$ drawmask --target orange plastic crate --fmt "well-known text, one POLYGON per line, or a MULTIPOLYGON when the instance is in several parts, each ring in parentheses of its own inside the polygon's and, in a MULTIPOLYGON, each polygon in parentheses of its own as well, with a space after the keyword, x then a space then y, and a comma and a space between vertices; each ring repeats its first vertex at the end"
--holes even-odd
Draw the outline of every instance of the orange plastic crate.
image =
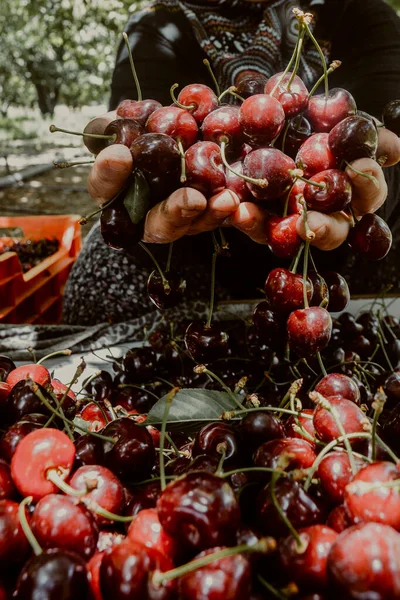
POLYGON ((38 240, 47 237, 56 238, 60 244, 59 250, 55 253, 24 274, 16 253, 10 252, 0 255, 0 323, 38 323, 42 324, 59 322, 61 318, 62 298, 64 287, 70 271, 81 249, 81 234, 79 222, 81 217, 77 215, 59 215, 49 216, 0 217, 0 228, 7 228, 20 227, 24 233, 24 237, 34 240, 38 240))

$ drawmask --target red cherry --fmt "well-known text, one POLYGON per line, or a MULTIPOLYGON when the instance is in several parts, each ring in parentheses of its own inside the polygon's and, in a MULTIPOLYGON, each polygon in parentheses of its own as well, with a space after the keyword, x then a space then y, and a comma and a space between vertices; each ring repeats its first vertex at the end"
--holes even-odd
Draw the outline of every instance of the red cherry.
POLYGON ((250 145, 256 145, 260 146, 269 144, 272 140, 278 136, 284 125, 285 119, 285 113, 279 101, 272 97, 266 94, 257 94, 245 99, 240 108, 239 120, 244 133, 249 141, 250 145))
POLYGON ((90 587, 91 595, 91 600, 103 600, 100 587, 100 568, 102 560, 103 560, 104 552, 96 552, 87 563, 87 567, 89 578, 90 587))
POLYGON ((6 499, 10 499, 14 497, 16 490, 11 476, 11 472, 10 467, 4 460, 0 459, 0 500, 6 499))
POLYGON ((146 129, 148 133, 158 133, 168 135, 177 141, 181 142, 184 149, 188 148, 197 141, 198 133, 198 129, 196 121, 188 111, 175 106, 169 106, 160 108, 151 114, 146 124, 146 129))
POLYGON ((241 126, 239 122, 239 107, 235 106, 228 105, 218 108, 205 117, 201 129, 204 140, 213 142, 220 144, 226 137, 228 141, 228 150, 231 151, 237 150, 243 144, 243 134, 241 126))
POLYGON ((368 213, 363 216, 350 231, 347 240, 348 243, 354 252, 361 255, 367 259, 374 260, 380 260, 387 255, 392 245, 392 234, 386 222, 376 214, 368 213))
POLYGON ((201 363, 207 364, 221 358, 223 358, 227 355, 229 337, 227 333, 222 329, 218 323, 213 323, 209 326, 197 321, 192 321, 186 330, 184 337, 185 345, 188 352, 197 363, 201 363))
POLYGON ((245 157, 243 167, 243 174, 254 179, 266 179, 268 183, 267 187, 262 187, 253 183, 247 182, 247 185, 254 197, 259 200, 272 200, 281 196, 289 189, 293 182, 293 177, 289 172, 295 168, 294 160, 275 148, 269 147, 254 150, 245 157))
POLYGON ((344 504, 341 504, 332 509, 328 516, 327 522, 326 524, 333 529, 338 533, 340 533, 351 526, 352 524, 349 518, 346 508, 344 504))
MULTIPOLYGON (((287 269, 279 267, 270 272, 265 283, 265 294, 273 310, 275 310, 280 313, 288 313, 304 306, 303 293, 303 281, 302 276, 292 273, 287 269)), ((311 280, 307 279, 307 296, 310 301, 313 291, 311 280)))
MULTIPOLYGON (((353 477, 349 458, 346 452, 334 451, 325 456, 319 465, 318 470, 318 474, 322 488, 330 501, 336 504, 342 503, 344 499, 345 487, 353 477)), ((358 468, 362 467, 365 463, 355 457, 355 463, 358 468)))
POLYGON ((304 357, 315 354, 325 348, 331 338, 332 328, 332 320, 330 315, 327 310, 321 307, 311 307, 309 308, 299 309, 291 313, 287 322, 288 341, 290 349, 296 352, 299 356, 304 357))
POLYGON ((240 423, 240 436, 247 451, 247 449, 251 452, 257 449, 262 444, 271 440, 285 437, 285 430, 283 424, 278 417, 265 411, 252 411, 243 417, 240 423))
POLYGON ((350 180, 345 172, 334 169, 330 169, 318 173, 311 177, 310 181, 324 185, 323 189, 309 183, 306 184, 303 191, 304 198, 309 209, 325 213, 337 212, 345 209, 350 204, 352 196, 352 188, 350 180))
POLYGON ((322 378, 316 386, 314 390, 325 397, 332 396, 340 396, 359 405, 360 403, 360 391, 356 381, 352 378, 340 373, 330 373, 322 378))
POLYGON ((19 505, 15 502, 6 499, 0 500, 0 567, 4 567, 18 563, 22 563, 29 553, 30 547, 29 543, 24 533, 20 523, 18 512, 19 505))
MULTIPOLYGON (((58 401, 60 401, 68 390, 68 386, 67 386, 57 379, 52 379, 51 381, 51 385, 53 389, 53 391, 57 397, 58 401)), ((70 389, 67 394, 72 400, 76 400, 76 396, 72 389, 70 389)))
POLYGON ((216 143, 207 141, 200 141, 189 148, 185 154, 186 172, 188 186, 198 190, 208 198, 223 190, 226 185, 225 170, 223 165, 219 146, 216 143))
POLYGON ((375 158, 378 145, 378 135, 376 126, 374 121, 358 116, 350 116, 343 120, 334 127, 329 134, 329 147, 338 162, 345 161, 351 162, 359 158, 375 158))
POLYGON ((216 423, 209 423, 202 427, 197 433, 194 439, 192 450, 192 457, 206 454, 210 456, 215 456, 220 458, 221 454, 218 447, 222 444, 224 446, 225 454, 225 461, 231 462, 238 458, 239 452, 237 437, 232 427, 228 423, 218 422, 216 423))
POLYGON ((315 132, 330 132, 333 127, 348 116, 355 115, 357 110, 356 104, 352 95, 346 90, 342 88, 333 88, 329 90, 327 99, 325 94, 314 95, 309 99, 307 111, 306 115, 312 126, 315 132))
POLYGON ((366 523, 349 528, 339 535, 332 547, 328 559, 328 575, 335 597, 358 600, 362 598, 377 600, 394 600, 400 597, 400 534, 390 527, 376 523, 366 523))
MULTIPOLYGON (((239 198, 240 202, 244 202, 253 201, 254 199, 244 179, 240 177, 231 171, 227 169, 225 174, 226 180, 226 188, 234 192, 239 198)), ((243 172, 243 161, 237 161, 231 165, 232 169, 237 173, 242 174, 243 172)), ((250 147, 250 151, 252 150, 250 147)))
POLYGON ((51 377, 49 372, 47 368, 42 365, 33 364, 29 364, 18 367, 9 373, 5 382, 13 388, 18 382, 22 380, 29 379, 46 388, 51 382, 51 377))
POLYGON ((88 423, 88 432, 97 432, 103 429, 107 424, 105 416, 108 417, 110 416, 107 410, 103 408, 102 409, 96 404, 90 401, 83 409, 79 415, 79 417, 88 423))
POLYGON ((279 81, 279 85, 271 96, 275 98, 280 102, 287 118, 292 118, 302 112, 307 108, 308 100, 308 91, 301 78, 296 75, 290 85, 290 90, 288 90, 288 84, 293 72, 289 71, 282 80, 283 71, 271 76, 265 86, 265 94, 270 94, 273 90, 279 81))
POLYGON ((52 469, 57 470, 58 474, 65 479, 69 474, 73 466, 75 454, 75 446, 65 433, 55 429, 43 428, 30 433, 23 438, 18 445, 11 462, 11 471, 14 482, 19 492, 24 496, 32 496, 35 502, 44 496, 58 491, 57 487, 47 478, 48 471, 52 469))
POLYGON ((6 431, 0 439, 0 455, 9 463, 10 463, 17 447, 22 438, 32 431, 39 429, 42 429, 48 420, 48 416, 36 413, 32 413, 24 416, 22 421, 16 423, 6 430, 6 431))
POLYGON ((296 166, 303 170, 305 178, 309 178, 321 171, 336 168, 336 160, 329 146, 328 142, 329 134, 325 133, 318 134, 315 134, 310 137, 302 144, 296 157, 296 166))
POLYGON ((144 127, 133 119, 123 119, 119 118, 108 124, 104 131, 104 135, 116 136, 113 141, 109 140, 107 145, 120 144, 127 146, 129 148, 135 140, 145 133, 144 127))
POLYGON ((285 423, 285 432, 288 437, 303 439, 307 440, 314 450, 316 449, 316 443, 310 442, 309 435, 310 436, 315 439, 316 437, 313 419, 303 416, 304 414, 313 415, 314 411, 313 409, 302 409, 302 415, 300 415, 296 418, 292 415, 285 423), (303 428, 306 433, 305 435, 302 431, 303 428), (299 426, 302 429, 298 430, 299 426), (308 436, 306 436, 308 432, 309 436, 308 436))
POLYGON ((127 99, 122 101, 117 108, 117 116, 123 119, 133 119, 144 127, 150 115, 163 106, 157 100, 147 99, 140 101, 127 99))
POLYGON ((127 538, 131 541, 156 550, 170 560, 174 558, 177 554, 178 550, 177 544, 174 539, 163 530, 159 520, 157 511, 154 507, 140 511, 131 522, 127 532, 127 538))
MULTIPOLYGON (((288 214, 299 214, 302 212, 303 208, 302 204, 299 202, 303 197, 303 193, 306 183, 298 178, 293 185, 289 193, 287 209, 288 214)), ((282 201, 286 201, 286 197, 282 197, 282 201)))
POLYGON ((180 104, 187 106, 193 116, 199 125, 200 125, 208 114, 218 108, 218 98, 211 88, 202 84, 191 84, 184 87, 180 92, 177 99, 180 104))
POLYGON ((294 537, 290 536, 284 539, 279 546, 279 558, 284 569, 290 574, 290 578, 298 585, 316 590, 325 588, 328 582, 327 575, 327 566, 328 556, 333 544, 339 535, 332 529, 324 525, 315 525, 302 529, 299 533, 302 544, 300 549, 294 537))
POLYGON ((298 235, 296 226, 299 217, 298 214, 292 214, 285 217, 279 217, 272 215, 268 215, 266 222, 266 237, 268 246, 275 256, 282 258, 293 258, 297 253, 300 247, 302 241, 299 235, 298 235))
POLYGON ((255 72, 247 73, 239 74, 237 78, 239 80, 236 84, 236 93, 242 97, 246 99, 250 96, 257 94, 262 94, 264 91, 265 85, 267 81, 267 77, 259 73, 255 72))
POLYGON ((344 277, 338 273, 331 271, 324 271, 322 275, 328 287, 329 297, 329 302, 327 308, 330 312, 340 312, 344 310, 350 300, 350 290, 344 277))
MULTIPOLYGON (((362 432, 366 432, 366 425, 369 423, 365 415, 355 403, 337 396, 327 398, 338 419, 339 419, 346 434, 362 432)), ((328 443, 342 435, 336 423, 334 418, 329 410, 318 404, 315 410, 313 420, 315 429, 319 438, 324 442, 328 443)), ((354 440, 350 440, 350 443, 354 443, 354 440)))
MULTIPOLYGON (((273 468, 277 468, 279 464, 279 460, 283 455, 287 455, 289 463, 285 469, 288 471, 295 469, 306 469, 312 466, 316 458, 316 455, 312 446, 309 442, 303 439, 293 438, 284 438, 282 439, 276 439, 263 443, 256 451, 253 456, 253 462, 256 467, 273 468)), ((259 473, 261 480, 269 480, 268 474, 259 473)))

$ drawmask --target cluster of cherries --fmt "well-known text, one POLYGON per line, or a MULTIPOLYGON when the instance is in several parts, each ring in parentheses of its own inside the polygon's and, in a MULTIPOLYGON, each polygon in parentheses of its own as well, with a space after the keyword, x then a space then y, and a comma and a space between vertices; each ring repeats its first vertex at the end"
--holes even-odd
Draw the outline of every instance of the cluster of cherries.
POLYGON ((164 325, 149 335, 147 345, 129 350, 121 360, 112 360, 114 375, 107 369, 91 375, 76 394, 71 389, 86 368, 82 361, 68 386, 58 381, 41 362, 16 367, 11 358, 0 356, 0 417, 4 430, 0 440, 0 599, 40 600, 121 600, 129 598, 173 600, 267 600, 271 599, 330 600, 337 598, 386 600, 400 597, 400 473, 398 469, 400 378, 400 323, 379 305, 376 312, 364 312, 357 319, 345 312, 333 324, 331 345, 321 353, 328 372, 321 378, 317 357, 290 360, 278 331, 272 340, 257 306, 252 324, 232 320, 224 325, 229 334, 225 357, 201 365, 184 346, 186 324, 164 325), (231 409, 205 423, 181 423, 167 417, 182 393, 190 394, 192 388, 205 394, 221 390, 232 400, 231 409), (162 420, 157 428, 149 412, 159 402, 164 404, 162 420))
POLYGON ((31 239, 15 240, 10 242, 7 240, 3 245, 0 239, 0 255, 9 252, 15 252, 17 255, 21 264, 21 267, 24 273, 36 266, 46 258, 58 251, 59 247, 59 242, 57 239, 49 238, 45 238, 38 240, 29 240, 31 239))

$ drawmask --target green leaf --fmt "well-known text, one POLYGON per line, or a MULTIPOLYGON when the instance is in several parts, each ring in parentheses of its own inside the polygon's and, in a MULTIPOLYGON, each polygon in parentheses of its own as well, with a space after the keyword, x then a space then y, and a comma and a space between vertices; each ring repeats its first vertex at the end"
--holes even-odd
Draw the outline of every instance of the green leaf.
POLYGON ((133 175, 133 182, 127 192, 123 201, 125 208, 126 208, 131 220, 134 224, 138 224, 145 216, 150 206, 150 191, 146 180, 143 174, 140 170, 136 169, 133 175))

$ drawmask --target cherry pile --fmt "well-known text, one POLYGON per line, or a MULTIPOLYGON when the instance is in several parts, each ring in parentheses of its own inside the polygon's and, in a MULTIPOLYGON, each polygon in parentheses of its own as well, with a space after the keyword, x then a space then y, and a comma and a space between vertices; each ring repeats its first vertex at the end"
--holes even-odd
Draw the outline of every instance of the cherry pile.
POLYGON ((46 258, 58 251, 59 247, 59 241, 56 239, 48 238, 44 238, 39 240, 32 240, 26 239, 13 241, 9 243, 1 244, 0 255, 9 252, 14 252, 16 253, 21 264, 22 271, 25 273, 36 266, 46 258))

